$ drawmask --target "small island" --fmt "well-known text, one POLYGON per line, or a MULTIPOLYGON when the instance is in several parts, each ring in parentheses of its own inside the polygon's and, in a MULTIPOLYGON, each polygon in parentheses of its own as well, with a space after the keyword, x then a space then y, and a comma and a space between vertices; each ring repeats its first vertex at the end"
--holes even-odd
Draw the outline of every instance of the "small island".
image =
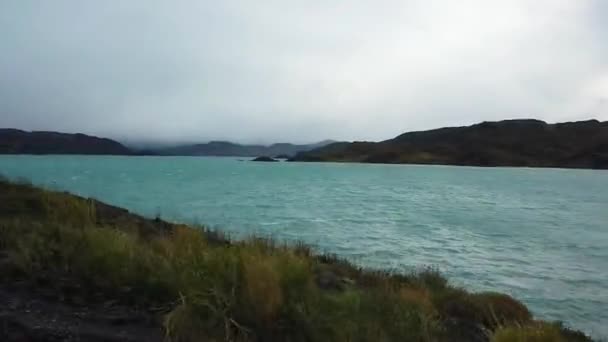
POLYGON ((260 162, 277 162, 279 161, 271 157, 267 156, 260 156, 251 160, 251 161, 260 162))

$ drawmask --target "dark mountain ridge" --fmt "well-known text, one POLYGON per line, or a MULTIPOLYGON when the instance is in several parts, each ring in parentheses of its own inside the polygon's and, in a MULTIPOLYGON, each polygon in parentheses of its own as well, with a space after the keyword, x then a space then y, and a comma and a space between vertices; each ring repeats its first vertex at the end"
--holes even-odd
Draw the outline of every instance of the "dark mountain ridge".
POLYGON ((234 143, 226 141, 212 141, 207 143, 186 145, 168 148, 155 149, 153 152, 159 155, 173 155, 196 156, 235 156, 252 157, 264 155, 267 156, 273 156, 284 155, 293 156, 297 153, 307 151, 324 146, 334 142, 329 140, 313 144, 302 144, 302 145, 287 143, 277 143, 270 145, 246 145, 234 143))
POLYGON ((297 154, 291 161, 327 161, 381 163, 443 164, 450 165, 554 167, 608 169, 608 122, 601 122, 594 120, 549 124, 544 121, 529 119, 478 123, 470 126, 441 128, 431 130, 404 133, 392 139, 379 142, 366 142, 336 143, 307 152, 297 154))
POLYGON ((75 134, 41 131, 37 131, 29 132, 16 129, 0 129, 0 154, 88 154, 111 155, 131 155, 132 151, 120 143, 110 139, 91 136, 79 133, 75 134))
POLYGON ((300 145, 287 143, 278 143, 270 145, 245 145, 224 141, 212 141, 208 143, 181 145, 173 147, 162 147, 142 149, 130 148, 114 140, 77 133, 75 134, 44 131, 37 131, 29 132, 10 128, 0 129, 0 154, 83 154, 116 155, 148 155, 171 156, 233 156, 254 157, 262 155, 275 156, 293 156, 297 153, 314 149, 335 142, 330 140, 326 140, 315 144, 304 144, 300 145))

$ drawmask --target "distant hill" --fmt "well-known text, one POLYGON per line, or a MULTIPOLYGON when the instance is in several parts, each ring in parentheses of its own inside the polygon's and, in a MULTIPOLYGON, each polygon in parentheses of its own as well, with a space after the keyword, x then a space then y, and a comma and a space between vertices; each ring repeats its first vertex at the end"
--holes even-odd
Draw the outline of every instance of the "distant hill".
POLYGON ((298 153, 291 161, 325 161, 383 163, 441 164, 452 165, 556 167, 608 169, 608 123, 595 120, 549 124, 540 120, 526 119, 492 122, 484 122, 470 126, 442 128, 433 130, 405 133, 389 140, 378 142, 335 143, 306 152, 298 153))
POLYGON ((131 150, 114 140, 81 134, 72 134, 40 131, 28 132, 15 129, 0 129, 0 154, 90 154, 113 155, 128 155, 132 154, 131 150))
POLYGON ((140 149, 131 149, 114 140, 81 134, 72 134, 55 132, 39 131, 28 132, 16 129, 0 129, 0 154, 90 154, 113 155, 143 155, 176 156, 232 156, 255 157, 263 155, 272 156, 293 156, 297 153, 310 150, 334 143, 331 139, 317 143, 300 145, 287 143, 280 143, 269 145, 244 145, 223 141, 213 141, 208 143, 183 145, 172 147, 164 147, 140 149))
POLYGON ((266 156, 277 156, 282 155, 293 156, 300 152, 307 151, 333 143, 335 141, 328 140, 317 143, 300 145, 286 143, 280 143, 269 145, 245 145, 224 141, 212 141, 208 143, 184 145, 168 148, 155 149, 150 152, 160 155, 206 156, 241 156, 245 157, 266 156))

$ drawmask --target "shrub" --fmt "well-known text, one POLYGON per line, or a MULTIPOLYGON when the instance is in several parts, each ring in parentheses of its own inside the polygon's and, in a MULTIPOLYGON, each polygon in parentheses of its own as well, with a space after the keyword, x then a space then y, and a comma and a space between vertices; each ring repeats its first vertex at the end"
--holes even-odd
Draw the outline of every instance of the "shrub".
POLYGON ((278 268, 277 258, 254 251, 254 252, 243 253, 241 257, 242 277, 242 294, 245 307, 251 310, 252 317, 256 316, 265 324, 271 325, 276 318, 283 302, 283 294, 281 284, 281 275, 278 268))
POLYGON ((514 323, 523 324, 531 321, 532 317, 531 313, 524 304, 508 295, 491 292, 485 292, 471 295, 476 307, 482 315, 482 323, 487 327, 491 327, 493 328, 499 325, 511 324, 514 323))
POLYGON ((455 289, 449 289, 435 293, 434 298, 435 304, 441 315, 448 318, 476 323, 481 326, 489 329, 493 329, 500 325, 516 323, 526 323, 530 321, 532 316, 526 306, 508 295, 488 292, 471 294, 463 290, 455 289))

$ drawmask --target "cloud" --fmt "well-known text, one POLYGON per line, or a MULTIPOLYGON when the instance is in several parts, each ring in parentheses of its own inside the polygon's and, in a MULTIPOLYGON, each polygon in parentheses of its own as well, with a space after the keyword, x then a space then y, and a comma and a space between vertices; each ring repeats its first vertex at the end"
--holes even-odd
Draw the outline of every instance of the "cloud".
POLYGON ((154 140, 193 140, 226 139, 250 142, 294 141, 301 142, 323 139, 385 139, 405 131, 514 117, 533 117, 554 121, 590 118, 607 119, 608 36, 608 5, 600 0, 554 0, 372 1, 240 1, 208 2, 185 0, 172 2, 152 0, 56 1, 8 0, 0 3, 0 41, 4 47, 0 59, 0 126, 93 133, 119 138, 154 140))

